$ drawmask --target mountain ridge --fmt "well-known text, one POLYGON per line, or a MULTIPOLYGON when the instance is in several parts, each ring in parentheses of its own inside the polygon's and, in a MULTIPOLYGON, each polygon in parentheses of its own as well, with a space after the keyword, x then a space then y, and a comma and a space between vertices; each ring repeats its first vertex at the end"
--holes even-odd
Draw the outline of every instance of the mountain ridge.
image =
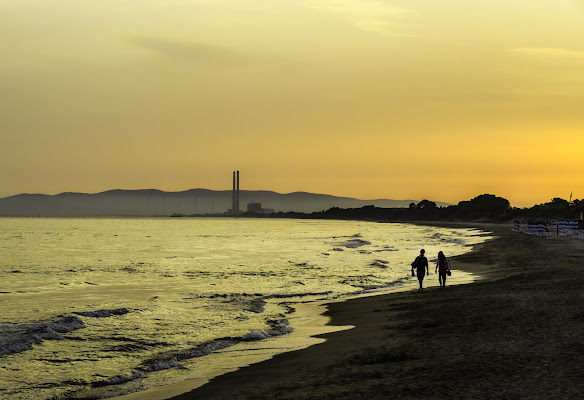
MULTIPOLYGON (((95 193, 64 192, 53 195, 37 193, 26 193, 0 198, 0 215, 7 216, 162 216, 174 214, 222 214, 232 207, 232 190, 214 190, 202 188, 195 188, 182 191, 169 192, 156 189, 113 189, 95 193)), ((365 200, 348 197, 299 191, 287 193, 282 193, 266 190, 240 190, 240 209, 245 212, 247 203, 261 203, 263 207, 277 211, 316 212, 326 210, 333 207, 346 208, 356 208, 368 205, 387 208, 399 208, 408 207, 410 203, 418 203, 418 200, 409 200, 377 199, 365 200)), ((438 206, 446 206, 448 203, 437 203, 438 206)))

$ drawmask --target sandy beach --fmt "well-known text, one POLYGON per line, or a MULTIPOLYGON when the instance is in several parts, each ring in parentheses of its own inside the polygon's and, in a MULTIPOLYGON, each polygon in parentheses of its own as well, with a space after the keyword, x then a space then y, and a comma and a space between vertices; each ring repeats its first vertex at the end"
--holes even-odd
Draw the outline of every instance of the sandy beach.
MULTIPOLYGON (((272 359, 217 377, 202 387, 173 399, 381 399, 396 398, 427 399, 510 398, 581 398, 584 387, 584 293, 584 240, 561 237, 540 238, 512 232, 509 225, 463 224, 492 232, 497 238, 477 246, 470 253, 451 259, 453 271, 464 270, 480 275, 483 279, 472 284, 430 288, 421 293, 415 291, 355 299, 330 305, 326 314, 331 318, 330 325, 355 325, 353 329, 323 335, 327 342, 301 350, 278 355, 272 359)), ((426 279, 438 279, 433 273, 426 279)))

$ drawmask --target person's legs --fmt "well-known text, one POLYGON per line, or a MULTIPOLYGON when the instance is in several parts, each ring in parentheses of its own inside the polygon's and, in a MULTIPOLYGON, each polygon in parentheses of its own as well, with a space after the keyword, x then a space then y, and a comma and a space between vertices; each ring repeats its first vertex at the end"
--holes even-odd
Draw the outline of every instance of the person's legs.
POLYGON ((442 287, 445 287, 446 282, 446 278, 447 274, 446 272, 439 272, 440 278, 440 282, 442 287))
POLYGON ((419 290, 419 291, 423 291, 423 285, 422 287, 424 277, 425 275, 425 271, 422 271, 418 270, 417 273, 418 278, 420 287, 419 290))
POLYGON ((439 283, 441 287, 442 285, 442 274, 440 271, 438 275, 439 279, 439 283))

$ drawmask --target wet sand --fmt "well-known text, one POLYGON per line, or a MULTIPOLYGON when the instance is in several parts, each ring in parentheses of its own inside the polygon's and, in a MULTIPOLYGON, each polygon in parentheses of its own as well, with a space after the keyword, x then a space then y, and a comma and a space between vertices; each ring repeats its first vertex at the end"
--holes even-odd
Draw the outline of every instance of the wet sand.
MULTIPOLYGON (((323 335, 325 342, 302 350, 278 355, 271 359, 213 379, 208 384, 173 399, 377 399, 560 398, 582 398, 584 391, 584 263, 584 240, 561 237, 540 238, 511 232, 511 225, 461 224, 493 232, 497 238, 476 246, 472 252, 452 259, 453 275, 458 269, 480 274, 484 279, 473 284, 429 288, 422 293, 415 291, 362 298, 330 304, 327 313, 333 325, 355 325, 354 329, 323 335)), ((436 224, 443 226, 456 226, 452 224, 436 224)), ((438 279, 435 274, 427 279, 438 279)))

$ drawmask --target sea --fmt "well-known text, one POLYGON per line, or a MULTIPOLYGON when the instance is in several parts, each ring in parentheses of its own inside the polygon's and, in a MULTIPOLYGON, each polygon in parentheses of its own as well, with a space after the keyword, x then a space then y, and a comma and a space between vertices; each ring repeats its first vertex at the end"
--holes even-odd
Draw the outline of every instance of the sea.
MULTIPOLYGON (((322 220, 217 218, 0 218, 0 399, 94 399, 118 397, 122 399, 164 399, 204 384, 208 379, 243 366, 324 340, 311 337, 327 330, 323 303, 416 288, 417 282, 410 272, 410 264, 423 247, 431 263, 441 249, 449 257, 469 252, 474 244, 484 242, 489 235, 476 229, 455 229, 393 223, 322 220)), ((453 262, 452 283, 473 281, 473 275, 457 270, 453 262)), ((429 275, 424 285, 438 286, 436 275, 429 275)))

